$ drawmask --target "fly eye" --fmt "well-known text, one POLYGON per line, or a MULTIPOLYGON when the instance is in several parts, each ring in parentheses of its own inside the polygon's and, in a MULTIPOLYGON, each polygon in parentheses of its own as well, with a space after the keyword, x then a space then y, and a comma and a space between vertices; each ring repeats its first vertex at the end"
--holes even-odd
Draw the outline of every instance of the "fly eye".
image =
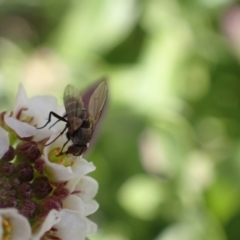
POLYGON ((68 152, 75 156, 79 156, 82 152, 82 147, 78 145, 72 145, 68 147, 68 152))

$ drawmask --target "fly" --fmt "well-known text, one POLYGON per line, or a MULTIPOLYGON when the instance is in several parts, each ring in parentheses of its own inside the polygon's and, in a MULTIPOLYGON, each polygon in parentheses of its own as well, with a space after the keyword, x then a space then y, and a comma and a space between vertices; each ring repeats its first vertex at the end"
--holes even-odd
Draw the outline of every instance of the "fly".
POLYGON ((107 87, 106 81, 102 81, 95 89, 92 94, 89 101, 87 109, 85 106, 81 96, 73 85, 67 85, 64 92, 64 104, 66 112, 65 116, 60 116, 54 112, 51 111, 49 114, 48 120, 44 126, 37 129, 41 129, 47 126, 50 121, 52 116, 56 117, 58 119, 52 126, 56 124, 58 121, 62 121, 66 122, 65 128, 62 131, 53 141, 47 144, 48 146, 55 141, 59 137, 67 130, 66 136, 67 140, 64 144, 60 152, 57 156, 65 154, 71 154, 75 156, 79 156, 87 150, 88 144, 91 139, 97 123, 99 120, 105 104, 106 103, 107 95, 108 88, 107 87), (71 139, 72 143, 64 153, 63 150, 66 145, 71 139))

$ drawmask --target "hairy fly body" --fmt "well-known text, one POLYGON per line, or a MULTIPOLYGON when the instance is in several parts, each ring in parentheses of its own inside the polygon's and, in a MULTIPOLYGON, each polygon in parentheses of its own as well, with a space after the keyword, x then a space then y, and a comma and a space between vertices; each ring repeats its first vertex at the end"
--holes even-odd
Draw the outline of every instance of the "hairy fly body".
POLYGON ((97 123, 98 122, 105 104, 107 96, 107 86, 106 81, 102 81, 95 89, 92 94, 88 103, 88 107, 84 106, 84 103, 79 93, 73 85, 69 85, 65 88, 64 95, 64 105, 66 110, 66 114, 64 116, 60 116, 54 112, 50 112, 49 115, 48 120, 44 126, 38 129, 44 128, 51 120, 52 115, 58 119, 52 126, 56 124, 58 121, 62 121, 66 122, 66 126, 58 136, 51 142, 47 144, 49 145, 53 142, 67 130, 66 136, 67 140, 64 144, 58 156, 65 154, 71 154, 75 156, 79 156, 83 154, 87 150, 88 144, 91 139, 97 123), (63 151, 65 146, 70 141, 72 141, 72 145, 70 145, 66 151, 63 151))

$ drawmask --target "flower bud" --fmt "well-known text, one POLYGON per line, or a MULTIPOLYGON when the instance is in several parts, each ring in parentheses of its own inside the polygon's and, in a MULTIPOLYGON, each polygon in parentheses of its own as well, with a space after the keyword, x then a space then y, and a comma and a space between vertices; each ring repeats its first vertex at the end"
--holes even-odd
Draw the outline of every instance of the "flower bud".
POLYGON ((59 198, 59 199, 63 199, 67 197, 70 193, 69 190, 63 187, 58 187, 54 190, 53 195, 55 196, 59 198))
POLYGON ((34 195, 38 198, 40 199, 45 197, 52 191, 52 187, 49 183, 48 179, 45 177, 39 177, 35 179, 34 180, 32 184, 33 186, 34 195))
POLYGON ((35 142, 27 141, 23 141, 19 143, 16 150, 18 155, 26 161, 33 163, 35 160, 41 156, 41 153, 39 149, 38 148, 37 144, 35 142))
POLYGON ((10 161, 14 159, 15 155, 15 151, 13 147, 11 146, 9 146, 9 148, 7 152, 5 153, 1 159, 1 160, 6 161, 10 161))
POLYGON ((6 176, 10 176, 14 173, 15 169, 14 165, 12 163, 8 162, 3 162, 0 166, 0 170, 1 174, 5 175, 6 176))
POLYGON ((13 178, 11 181, 11 185, 16 188, 21 184, 21 181, 17 178, 13 178))
POLYGON ((9 207, 8 208, 12 207, 16 207, 17 205, 17 199, 14 197, 8 197, 10 198, 6 199, 5 203, 5 207, 9 207))
POLYGON ((9 191, 8 195, 14 197, 16 196, 16 191, 17 190, 13 189, 9 191))
POLYGON ((26 163, 21 163, 17 165, 17 174, 20 180, 23 181, 31 181, 33 179, 33 175, 34 173, 33 168, 30 164, 26 163))
POLYGON ((31 198, 33 194, 33 190, 31 184, 27 182, 22 183, 20 186, 19 186, 17 190, 18 192, 18 197, 21 198, 25 198, 23 199, 30 198, 31 198))
POLYGON ((5 208, 6 206, 6 202, 2 199, 0 199, 0 208, 5 208))
MULTIPOLYGON (((4 176, 1 176, 0 179, 0 191, 4 191, 4 190, 8 191, 10 190, 12 186, 11 187, 11 183, 10 179, 4 176)), ((1 193, 0 196, 1 198, 1 193)))
POLYGON ((43 215, 47 215, 49 211, 51 211, 53 209, 60 210, 62 206, 62 202, 58 199, 54 197, 50 197, 52 198, 49 198, 43 201, 41 209, 41 214, 43 215))
POLYGON ((29 218, 33 217, 35 214, 37 209, 37 205, 34 201, 27 199, 29 200, 25 200, 20 204, 19 209, 21 214, 26 217, 29 218))
POLYGON ((34 166, 35 170, 42 174, 44 169, 45 163, 45 162, 43 158, 39 158, 34 162, 34 166))

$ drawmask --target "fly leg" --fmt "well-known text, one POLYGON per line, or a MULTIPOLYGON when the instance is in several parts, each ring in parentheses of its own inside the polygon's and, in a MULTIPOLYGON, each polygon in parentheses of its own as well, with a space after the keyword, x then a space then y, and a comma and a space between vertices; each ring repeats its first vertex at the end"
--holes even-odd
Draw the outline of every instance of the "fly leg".
POLYGON ((65 120, 65 115, 64 117, 60 116, 54 112, 50 111, 52 112, 49 113, 48 120, 45 125, 39 128, 36 129, 41 129, 45 127, 50 123, 52 115, 59 120, 56 121, 56 123, 54 123, 51 127, 57 123, 58 121, 62 121, 67 122, 66 118, 65 120))
MULTIPOLYGON (((68 127, 68 125, 67 123, 65 127, 60 134, 53 140, 49 143, 44 146, 47 146, 51 144, 55 141, 65 132, 68 127)), ((68 141, 69 141, 69 140, 68 139, 68 141)), ((64 144, 64 146, 65 146, 65 145, 64 144)))
POLYGON ((69 138, 64 144, 62 148, 61 149, 60 153, 55 156, 58 156, 66 154, 66 152, 63 152, 63 150, 66 145, 70 140, 69 138))
MULTIPOLYGON (((59 119, 53 124, 48 128, 50 129, 51 128, 60 121, 63 121, 67 122, 66 118, 67 116, 67 114, 66 114, 62 117, 61 118, 61 119, 59 119), (65 120, 62 119, 63 117, 65 120)), ((56 117, 56 116, 55 115, 55 117, 56 117)))

